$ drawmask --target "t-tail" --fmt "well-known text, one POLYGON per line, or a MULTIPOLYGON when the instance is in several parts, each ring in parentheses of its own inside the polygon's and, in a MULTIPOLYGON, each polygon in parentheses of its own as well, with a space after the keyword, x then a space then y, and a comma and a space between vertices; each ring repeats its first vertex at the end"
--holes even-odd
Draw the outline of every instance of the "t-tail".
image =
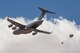
POLYGON ((42 19, 46 13, 57 14, 54 12, 52 12, 46 9, 39 7, 40 11, 41 9, 41 14, 38 19, 38 20, 42 20, 42 19))

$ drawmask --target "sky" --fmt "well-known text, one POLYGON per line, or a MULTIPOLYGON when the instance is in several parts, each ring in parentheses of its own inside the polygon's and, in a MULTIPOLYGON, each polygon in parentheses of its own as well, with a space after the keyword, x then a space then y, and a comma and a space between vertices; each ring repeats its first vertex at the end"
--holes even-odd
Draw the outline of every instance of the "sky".
POLYGON ((48 18, 52 18, 50 17, 55 18, 61 16, 67 19, 72 21, 75 20, 75 21, 79 26, 80 24, 80 14, 79 16, 80 12, 80 5, 79 7, 80 3, 80 0, 0 0, 0 17, 3 18, 7 16, 14 17, 20 17, 20 16, 30 19, 34 19, 34 18, 39 16, 40 12, 38 9, 38 7, 42 7, 52 11, 57 13, 55 14, 57 15, 47 14, 48 18))

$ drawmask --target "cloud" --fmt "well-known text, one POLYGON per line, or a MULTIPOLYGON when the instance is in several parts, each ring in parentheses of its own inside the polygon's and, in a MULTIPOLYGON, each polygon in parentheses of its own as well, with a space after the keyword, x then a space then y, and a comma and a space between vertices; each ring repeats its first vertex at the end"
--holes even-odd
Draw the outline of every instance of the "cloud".
MULTIPOLYGON (((80 53, 80 45, 79 47, 80 43, 80 29, 79 31, 80 27, 77 25, 76 27, 76 24, 73 20, 73 22, 63 18, 64 17, 60 17, 56 19, 56 18, 50 20, 44 19, 44 20, 43 24, 39 27, 37 28, 48 31, 53 31, 53 33, 49 35, 47 34, 38 33, 38 34, 34 36, 30 33, 31 34, 24 34, 20 35, 16 36, 18 35, 14 35, 12 34, 13 30, 12 29, 7 27, 10 23, 6 20, 7 16, 5 19, 0 19, 0 53, 80 53), (70 34, 74 34, 74 37, 72 38, 69 37, 70 34), (61 42, 64 42, 64 44, 61 44, 61 42)), ((25 21, 24 17, 18 17, 14 19, 13 17, 12 19, 23 24, 27 24, 31 21, 33 20, 26 19, 25 21)))

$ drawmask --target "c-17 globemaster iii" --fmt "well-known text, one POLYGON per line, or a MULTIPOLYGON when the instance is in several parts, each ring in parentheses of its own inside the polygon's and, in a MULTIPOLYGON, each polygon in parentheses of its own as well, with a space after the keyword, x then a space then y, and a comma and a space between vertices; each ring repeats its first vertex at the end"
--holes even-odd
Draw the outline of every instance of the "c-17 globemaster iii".
POLYGON ((41 13, 37 20, 33 22, 28 24, 29 25, 24 25, 12 20, 13 19, 7 18, 7 22, 8 20, 11 24, 7 26, 10 28, 12 27, 13 31, 14 29, 13 33, 14 35, 27 34, 32 32, 33 31, 35 32, 31 34, 34 35, 36 35, 38 32, 47 34, 51 34, 53 32, 49 32, 37 29, 37 27, 38 27, 42 24, 44 20, 42 20, 42 19, 46 13, 49 13, 56 14, 56 13, 49 11, 46 9, 39 7, 39 8, 41 11, 41 13), (14 28, 13 26, 14 24, 14 28))

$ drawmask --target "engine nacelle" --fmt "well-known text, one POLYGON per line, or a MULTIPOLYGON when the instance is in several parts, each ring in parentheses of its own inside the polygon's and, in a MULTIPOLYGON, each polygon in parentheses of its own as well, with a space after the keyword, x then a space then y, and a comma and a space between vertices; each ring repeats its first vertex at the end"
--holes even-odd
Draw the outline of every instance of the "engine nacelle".
POLYGON ((11 30, 14 30, 18 27, 15 26, 11 28, 13 29, 11 30))
POLYGON ((12 24, 8 25, 8 27, 10 28, 14 25, 12 24))

